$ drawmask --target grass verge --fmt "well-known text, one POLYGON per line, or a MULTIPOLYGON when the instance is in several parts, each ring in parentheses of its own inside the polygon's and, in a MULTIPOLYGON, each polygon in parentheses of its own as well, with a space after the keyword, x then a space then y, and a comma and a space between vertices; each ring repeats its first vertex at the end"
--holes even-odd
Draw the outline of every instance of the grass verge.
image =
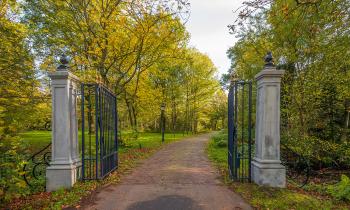
POLYGON ((208 144, 207 151, 209 158, 219 170, 223 181, 230 189, 239 194, 256 209, 276 209, 280 210, 285 209, 301 209, 299 210, 308 209, 350 209, 350 204, 340 201, 334 199, 329 196, 322 195, 319 193, 312 191, 306 191, 297 187, 289 182, 287 188, 281 189, 259 186, 252 183, 243 183, 230 181, 227 166, 227 146, 220 143, 223 138, 227 138, 227 135, 220 132, 214 136, 208 144))

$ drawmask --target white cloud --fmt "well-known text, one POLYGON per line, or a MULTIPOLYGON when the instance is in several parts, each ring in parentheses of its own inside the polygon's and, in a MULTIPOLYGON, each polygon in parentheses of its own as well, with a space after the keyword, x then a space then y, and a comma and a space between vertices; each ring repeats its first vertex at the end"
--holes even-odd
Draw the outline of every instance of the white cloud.
POLYGON ((191 39, 190 44, 202 52, 208 54, 221 73, 226 73, 230 66, 230 62, 226 55, 226 52, 229 47, 234 45, 236 40, 234 36, 229 34, 228 25, 233 23, 237 15, 233 11, 237 9, 244 0, 191 0, 191 16, 186 26, 191 35, 191 39))

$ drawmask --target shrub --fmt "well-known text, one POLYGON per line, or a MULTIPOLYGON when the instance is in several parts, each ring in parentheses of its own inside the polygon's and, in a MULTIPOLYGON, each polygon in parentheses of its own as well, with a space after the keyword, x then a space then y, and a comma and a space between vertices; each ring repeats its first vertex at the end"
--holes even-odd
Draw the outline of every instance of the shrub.
POLYGON ((31 191, 26 184, 22 177, 22 169, 25 159, 23 147, 23 143, 21 141, 18 137, 5 136, 0 143, 0 166, 1 170, 0 171, 0 203, 6 202, 15 197, 19 197, 27 194, 31 191))
POLYGON ((219 147, 227 147, 227 139, 228 137, 226 131, 223 131, 223 130, 215 134, 212 138, 213 139, 216 146, 219 147))
POLYGON ((221 147, 227 147, 227 140, 221 140, 217 142, 216 145, 216 146, 221 147))
POLYGON ((281 141, 282 145, 286 146, 293 151, 298 154, 309 160, 312 168, 317 170, 321 169, 325 167, 342 168, 344 169, 350 167, 350 160, 349 156, 350 152, 350 144, 346 142, 333 142, 330 140, 325 140, 312 136, 299 137, 295 135, 283 135, 281 141))
POLYGON ((338 183, 334 185, 329 186, 328 189, 329 193, 335 198, 338 200, 350 201, 350 179, 346 175, 342 175, 341 177, 341 181, 338 183))
POLYGON ((118 142, 120 146, 127 147, 131 147, 132 143, 133 142, 137 140, 139 136, 139 133, 137 131, 133 130, 134 131, 124 133, 124 134, 119 136, 118 142))

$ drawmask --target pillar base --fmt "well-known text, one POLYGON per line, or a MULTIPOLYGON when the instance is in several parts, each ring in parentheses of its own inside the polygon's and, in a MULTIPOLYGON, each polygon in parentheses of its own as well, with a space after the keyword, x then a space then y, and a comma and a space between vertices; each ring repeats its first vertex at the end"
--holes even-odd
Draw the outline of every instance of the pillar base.
POLYGON ((265 186, 274 187, 285 188, 286 186, 286 170, 284 166, 283 165, 282 166, 280 161, 276 160, 263 160, 255 158, 254 158, 251 164, 252 164, 252 179, 256 184, 265 186))
POLYGON ((51 163, 49 167, 47 167, 46 172, 46 191, 49 192, 55 191, 61 188, 68 189, 72 187, 76 182, 78 178, 78 175, 80 166, 80 162, 77 162, 73 164, 59 164, 51 163))

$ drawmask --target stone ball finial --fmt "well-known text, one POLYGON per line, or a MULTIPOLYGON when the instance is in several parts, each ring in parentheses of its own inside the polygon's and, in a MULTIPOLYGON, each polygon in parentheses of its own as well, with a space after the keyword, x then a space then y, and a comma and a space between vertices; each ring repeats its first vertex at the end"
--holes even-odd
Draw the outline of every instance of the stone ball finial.
POLYGON ((60 57, 60 64, 58 68, 56 69, 59 71, 64 71, 68 69, 69 58, 64 54, 63 53, 60 57))
POLYGON ((272 55, 272 52, 269 51, 265 57, 265 67, 273 67, 274 65, 274 59, 272 55))

